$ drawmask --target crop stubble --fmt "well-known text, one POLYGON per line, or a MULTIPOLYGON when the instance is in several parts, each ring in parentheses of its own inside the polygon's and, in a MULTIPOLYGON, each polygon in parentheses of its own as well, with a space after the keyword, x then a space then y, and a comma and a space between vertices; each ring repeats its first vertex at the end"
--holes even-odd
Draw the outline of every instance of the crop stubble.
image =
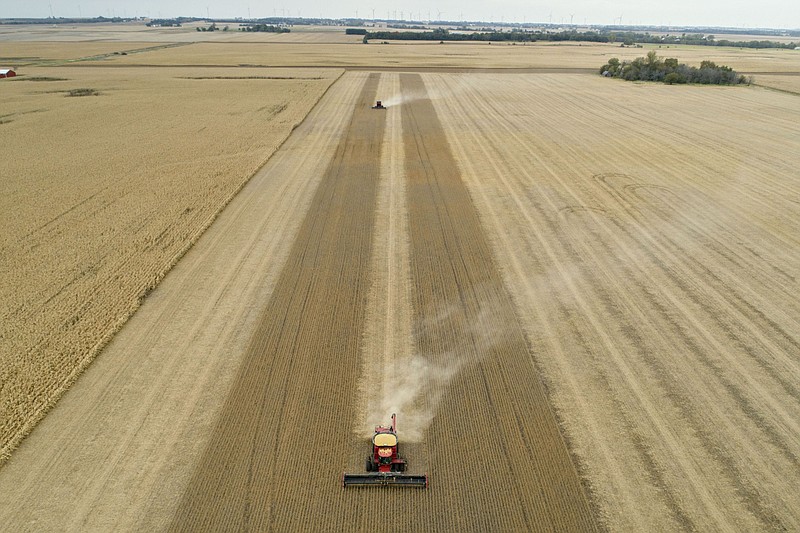
MULTIPOLYGON (((384 112, 387 117, 387 128, 382 149, 380 177, 373 240, 373 255, 371 265, 371 281, 366 310, 367 317, 361 352, 362 371, 359 380, 358 414, 355 423, 355 433, 363 438, 371 437, 375 425, 387 423, 394 409, 399 412, 404 443, 418 441, 421 437, 417 429, 424 421, 426 414, 417 397, 420 388, 419 375, 403 375, 413 363, 413 330, 410 297, 411 289, 406 188, 403 166, 403 149, 400 107, 390 106, 384 112)), ((400 94, 399 75, 382 74, 378 94, 387 96, 400 94)), ((419 458, 415 458, 413 465, 417 471, 425 470, 419 458)))
POLYGON ((419 75, 401 75, 401 92, 421 96, 402 107, 411 244, 412 303, 416 320, 415 342, 417 352, 431 359, 440 368, 456 364, 459 371, 443 396, 426 442, 430 455, 431 475, 440 489, 432 498, 443 497, 440 509, 446 509, 456 502, 463 504, 457 517, 449 513, 432 513, 432 527, 446 530, 455 527, 471 529, 519 529, 551 531, 588 531, 595 528, 589 506, 530 357, 527 342, 480 225, 477 213, 464 185, 435 110, 419 75))
MULTIPOLYGON (((377 86, 378 75, 369 76, 347 132, 320 186, 221 415, 219 424, 173 522, 173 528, 332 529, 341 530, 374 528, 368 509, 389 503, 406 509, 384 528, 525 528, 535 530, 590 530, 595 527, 586 498, 530 360, 526 341, 493 262, 474 210, 460 178, 430 101, 425 98, 402 108, 402 123, 406 165, 416 350, 440 365, 456 364, 460 371, 442 400, 440 415, 423 443, 405 446, 414 471, 426 465, 435 485, 428 491, 341 490, 338 480, 344 468, 361 469, 368 441, 352 435, 350 420, 359 370, 358 359, 373 261, 371 252, 385 114, 368 110, 377 86)), ((402 90, 424 95, 424 87, 417 74, 401 78, 402 90)), ((386 357, 382 354, 363 353, 362 357, 386 357)))
POLYGON ((444 124, 530 338, 534 340, 534 354, 606 524, 615 530, 690 529, 740 530, 797 529, 798 440, 798 300, 794 289, 797 273, 797 167, 796 106, 792 97, 754 89, 669 92, 666 87, 648 86, 649 94, 637 94, 640 88, 602 85, 602 80, 532 77, 505 84, 484 76, 465 81, 448 75, 425 78, 441 94, 458 94, 441 105, 444 124), (632 104, 656 98, 665 107, 655 117, 648 106, 617 106, 620 89, 632 104), (767 119, 763 109, 783 110, 767 119))

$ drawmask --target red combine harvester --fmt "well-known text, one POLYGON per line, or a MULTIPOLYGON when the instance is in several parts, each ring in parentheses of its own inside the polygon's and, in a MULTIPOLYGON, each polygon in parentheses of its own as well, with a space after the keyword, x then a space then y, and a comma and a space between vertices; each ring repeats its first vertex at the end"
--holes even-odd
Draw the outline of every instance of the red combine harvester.
POLYGON ((390 427, 379 426, 375 427, 375 433, 372 438, 372 453, 366 459, 366 474, 343 474, 343 487, 355 486, 390 485, 426 488, 428 483, 427 475, 404 474, 408 462, 398 455, 398 440, 396 432, 396 415, 392 414, 392 423, 390 427))

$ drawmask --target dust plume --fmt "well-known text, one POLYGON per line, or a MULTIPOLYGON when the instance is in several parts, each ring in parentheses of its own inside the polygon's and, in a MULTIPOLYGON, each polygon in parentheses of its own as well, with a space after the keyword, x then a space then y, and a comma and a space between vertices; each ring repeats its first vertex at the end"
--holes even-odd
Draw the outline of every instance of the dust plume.
POLYGON ((455 89, 451 87, 445 90, 428 86, 426 90, 398 92, 386 98, 381 99, 383 105, 389 107, 398 106, 418 100, 422 99, 437 100, 445 98, 451 98, 461 91, 459 88, 455 89))
POLYGON ((409 354, 395 354, 385 362, 380 372, 380 384, 367 384, 371 391, 361 391, 367 405, 361 423, 357 428, 357 433, 367 439, 371 436, 376 425, 385 425, 390 422, 392 413, 397 413, 399 431, 404 442, 419 442, 423 439, 452 380, 466 366, 484 359, 503 337, 503 325, 497 323, 496 301, 494 297, 488 304, 482 305, 470 312, 461 305, 450 305, 434 316, 419 320, 415 326, 415 337, 418 341, 425 338, 443 340, 437 343, 446 349, 422 351, 417 347, 423 344, 417 341, 409 354), (450 340, 437 339, 443 332, 453 332, 450 340))
POLYGON ((411 102, 418 99, 428 97, 424 92, 421 92, 417 94, 405 94, 401 93, 395 94, 386 99, 382 100, 383 105, 387 107, 399 106, 400 105, 411 102))

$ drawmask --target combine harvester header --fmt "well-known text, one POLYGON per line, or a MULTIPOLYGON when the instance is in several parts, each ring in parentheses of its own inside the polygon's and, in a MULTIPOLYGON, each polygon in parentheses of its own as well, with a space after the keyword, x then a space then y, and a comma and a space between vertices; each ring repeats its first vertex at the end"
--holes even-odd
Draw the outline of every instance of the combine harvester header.
POLYGON ((376 485, 426 488, 428 483, 427 475, 404 474, 408 462, 399 456, 398 449, 398 439, 396 431, 396 414, 393 413, 391 427, 377 426, 372 439, 372 453, 367 456, 365 467, 367 474, 343 474, 343 486, 372 486, 376 485))

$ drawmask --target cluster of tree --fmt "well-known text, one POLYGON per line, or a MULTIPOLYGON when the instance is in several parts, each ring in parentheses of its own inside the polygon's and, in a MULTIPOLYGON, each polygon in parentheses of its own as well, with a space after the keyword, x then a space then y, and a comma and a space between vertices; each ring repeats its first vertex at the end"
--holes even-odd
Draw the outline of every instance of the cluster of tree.
POLYGON ((702 61, 700 67, 691 67, 685 64, 679 64, 677 58, 660 59, 655 51, 651 49, 645 57, 637 58, 630 62, 626 61, 622 62, 617 58, 612 58, 599 70, 603 76, 620 78, 630 81, 655 81, 670 84, 679 84, 690 83, 727 85, 751 83, 751 79, 745 76, 737 74, 732 68, 725 66, 719 66, 711 61, 702 61))
MULTIPOLYGON (((210 32, 217 31, 220 29, 216 26, 216 22, 212 22, 212 23, 208 28, 204 27, 198 27, 197 26, 196 31, 201 32, 210 32)), ((229 26, 225 25, 222 29, 222 31, 227 31, 229 30, 229 26)))
POLYGON ((709 35, 688 33, 683 33, 679 36, 675 35, 652 35, 648 33, 641 33, 626 32, 618 34, 619 40, 651 44, 661 44, 674 45, 681 44, 705 46, 722 46, 729 47, 760 48, 775 48, 794 49, 797 43, 784 43, 766 40, 748 41, 731 41, 726 39, 716 40, 715 35, 709 35))
POLYGON ((258 32, 281 33, 288 33, 291 31, 289 28, 280 26, 265 24, 247 24, 249 25, 240 26, 239 30, 247 32, 258 32))
POLYGON ((423 30, 428 29, 424 26, 420 25, 412 25, 404 24, 400 23, 402 24, 387 24, 387 28, 398 29, 410 29, 423 30))
POLYGON ((345 32, 348 35, 365 35, 367 34, 367 30, 363 28, 347 28, 345 32))
POLYGON ((148 27, 156 26, 167 27, 181 27, 182 25, 180 19, 152 19, 145 24, 148 27))
POLYGON ((717 46, 731 46, 753 48, 778 48, 795 49, 797 43, 783 43, 763 40, 759 41, 737 42, 726 40, 717 41, 713 35, 684 34, 677 36, 632 32, 593 31, 579 32, 575 30, 568 30, 557 32, 514 29, 507 31, 456 32, 452 33, 448 30, 439 28, 431 31, 412 32, 408 31, 387 31, 367 32, 366 39, 395 40, 451 41, 505 41, 524 42, 547 41, 571 41, 609 43, 620 42, 626 45, 640 43, 673 45, 682 44, 717 46))
POLYGON ((437 28, 431 31, 423 31, 419 32, 407 31, 402 32, 388 31, 368 32, 365 39, 396 40, 446 41, 505 41, 532 42, 537 40, 535 33, 516 30, 508 32, 495 31, 489 32, 457 33, 452 33, 446 29, 437 28))

